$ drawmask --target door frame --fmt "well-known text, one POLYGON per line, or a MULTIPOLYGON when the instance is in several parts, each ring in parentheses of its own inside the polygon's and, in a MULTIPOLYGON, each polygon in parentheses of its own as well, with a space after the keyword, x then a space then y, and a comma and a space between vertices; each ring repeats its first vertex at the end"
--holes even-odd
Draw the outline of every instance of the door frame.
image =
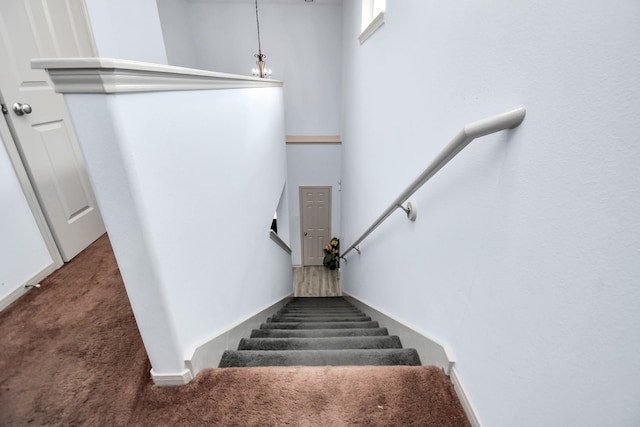
MULTIPOLYGON (((43 212, 40 204, 19 152, 13 135, 3 114, 2 120, 0 120, 0 135, 9 158, 36 223, 47 248, 53 261, 54 267, 50 272, 48 267, 33 280, 37 281, 41 280, 53 271, 64 264, 63 260, 43 212)), ((0 102, 4 107, 6 105, 1 92, 0 87, 0 102)))
POLYGON ((332 224, 332 191, 333 187, 330 185, 306 185, 304 186, 299 186, 299 202, 300 224, 300 243, 301 265, 305 267, 304 242, 304 226, 303 215, 304 211, 303 190, 308 188, 315 189, 322 189, 320 188, 328 189, 328 193, 329 221, 328 226, 329 234, 329 238, 331 238, 332 224))

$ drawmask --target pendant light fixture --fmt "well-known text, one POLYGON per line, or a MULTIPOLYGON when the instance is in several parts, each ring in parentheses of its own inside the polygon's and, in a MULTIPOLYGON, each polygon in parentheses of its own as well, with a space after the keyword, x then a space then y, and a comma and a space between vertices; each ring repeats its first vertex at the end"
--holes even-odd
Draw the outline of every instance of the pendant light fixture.
POLYGON ((253 68, 252 73, 254 77, 266 78, 267 79, 271 78, 271 69, 267 69, 265 61, 266 55, 263 54, 261 50, 260 27, 259 23, 258 6, 258 0, 255 0, 256 17, 257 27, 257 32, 259 52, 253 56, 258 59, 256 62, 257 68, 253 68))

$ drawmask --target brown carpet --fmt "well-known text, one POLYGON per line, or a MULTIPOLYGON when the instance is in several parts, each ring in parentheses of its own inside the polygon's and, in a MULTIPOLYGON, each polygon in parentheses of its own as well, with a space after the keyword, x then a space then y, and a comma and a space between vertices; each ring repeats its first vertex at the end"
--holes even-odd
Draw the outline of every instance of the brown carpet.
POLYGON ((396 425, 437 426, 469 426, 448 378, 439 369, 430 367, 304 367, 213 369, 205 370, 187 386, 176 388, 154 387, 149 377, 149 365, 108 239, 104 236, 44 282, 41 289, 30 292, 0 314, 0 426, 40 425, 145 426, 257 426, 274 425, 287 426, 396 425))

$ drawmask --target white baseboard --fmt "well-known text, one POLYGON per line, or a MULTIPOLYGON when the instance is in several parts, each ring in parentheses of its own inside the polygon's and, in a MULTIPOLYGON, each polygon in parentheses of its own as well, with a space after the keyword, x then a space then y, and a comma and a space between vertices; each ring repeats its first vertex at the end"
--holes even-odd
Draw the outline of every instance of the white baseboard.
POLYGON ((10 305, 30 290, 33 289, 25 287, 25 285, 21 285, 10 293, 0 301, 0 312, 7 308, 10 305))
POLYGON ((440 342, 414 327, 352 296, 343 291, 343 297, 378 322, 381 327, 386 327, 391 335, 398 335, 404 348, 415 348, 418 352, 422 365, 433 365, 442 368, 450 378, 464 411, 473 427, 482 427, 468 397, 465 392, 456 369, 453 354, 446 344, 440 342))
POLYGON ((475 411, 465 392, 460 380, 457 370, 454 365, 451 370, 449 375, 452 382, 457 395, 460 401, 464 411, 472 427, 481 427, 479 420, 475 411))
POLYGON ((266 321, 268 317, 274 314, 291 299, 293 295, 291 294, 257 312, 223 332, 216 334, 194 348, 185 362, 185 366, 191 371, 193 378, 202 370, 208 368, 217 367, 225 350, 235 350, 242 338, 249 337, 251 330, 257 328, 259 324, 266 321))
POLYGON ((154 383, 157 386, 165 387, 174 386, 179 386, 184 385, 190 382, 194 377, 190 369, 186 369, 181 373, 169 373, 159 374, 155 373, 152 368, 150 372, 154 383))
POLYGON ((7 308, 10 305, 33 288, 25 287, 31 285, 35 285, 44 279, 58 268, 55 263, 51 263, 42 270, 29 279, 27 282, 19 286, 6 296, 0 300, 0 312, 7 308))
POLYGON ((387 313, 370 305, 343 291, 343 295, 346 299, 373 319, 378 321, 381 327, 386 327, 391 335, 396 335, 400 337, 403 347, 416 349, 423 365, 433 365, 442 368, 448 376, 455 363, 454 357, 446 344, 440 342, 414 327, 399 320, 387 313))

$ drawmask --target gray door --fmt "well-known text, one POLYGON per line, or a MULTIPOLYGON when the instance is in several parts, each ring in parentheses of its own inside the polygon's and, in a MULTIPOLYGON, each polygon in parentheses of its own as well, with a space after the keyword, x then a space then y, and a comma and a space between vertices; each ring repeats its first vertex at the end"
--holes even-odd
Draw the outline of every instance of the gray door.
POLYGON ((331 186, 310 186, 308 187, 300 187, 301 233, 302 235, 302 261, 304 266, 322 265, 324 255, 323 248, 329 243, 331 236, 331 186))

